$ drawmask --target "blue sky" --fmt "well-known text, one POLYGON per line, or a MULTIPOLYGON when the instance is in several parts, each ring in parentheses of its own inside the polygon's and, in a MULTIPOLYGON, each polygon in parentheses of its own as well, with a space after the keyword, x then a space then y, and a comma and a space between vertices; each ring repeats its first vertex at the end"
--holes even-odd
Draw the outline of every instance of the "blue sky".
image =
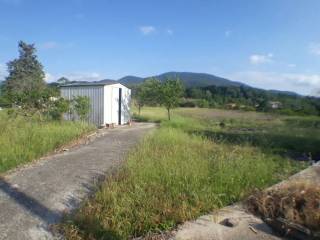
POLYGON ((106 78, 117 79, 126 75, 148 76, 170 71, 182 71, 205 72, 247 83, 253 86, 269 89, 289 90, 304 94, 314 94, 320 87, 320 4, 319 0, 218 0, 104 0, 0 0, 0 79, 6 75, 6 63, 18 56, 17 43, 20 39, 37 45, 39 59, 44 66, 48 81, 53 81, 62 76, 79 80, 100 80, 106 78))

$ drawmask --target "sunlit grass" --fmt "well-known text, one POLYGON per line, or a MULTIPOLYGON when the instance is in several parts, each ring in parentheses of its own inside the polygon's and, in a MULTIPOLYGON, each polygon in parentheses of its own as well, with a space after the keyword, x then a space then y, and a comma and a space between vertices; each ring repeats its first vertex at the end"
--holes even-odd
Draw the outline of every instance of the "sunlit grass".
MULTIPOLYGON (((61 227, 67 239, 127 239, 131 237, 142 236, 150 232, 157 232, 170 229, 187 220, 195 218, 214 209, 220 208, 245 198, 254 188, 263 188, 287 177, 305 166, 260 147, 251 146, 248 141, 241 144, 232 144, 228 141, 218 141, 205 135, 206 132, 227 131, 238 124, 237 119, 230 121, 226 130, 219 125, 222 119, 198 118, 199 112, 193 114, 191 110, 177 109, 173 111, 173 121, 165 121, 166 111, 160 108, 144 108, 142 113, 143 117, 153 121, 161 121, 160 128, 147 137, 128 155, 127 162, 118 173, 106 180, 101 189, 94 197, 85 203, 83 207, 70 218, 69 217, 61 227)), ((230 113, 222 113, 226 116, 230 113)))
POLYGON ((0 115, 0 172, 4 172, 22 164, 32 161, 77 138, 81 136, 85 133, 93 129, 93 127, 83 123, 69 122, 43 122, 18 116, 14 118, 10 117, 3 111, 0 115))

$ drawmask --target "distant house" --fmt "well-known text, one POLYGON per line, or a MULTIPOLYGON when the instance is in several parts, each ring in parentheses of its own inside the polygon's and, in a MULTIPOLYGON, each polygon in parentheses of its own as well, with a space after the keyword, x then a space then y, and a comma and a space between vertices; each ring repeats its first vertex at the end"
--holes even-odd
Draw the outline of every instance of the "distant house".
MULTIPOLYGON (((67 84, 60 87, 61 95, 64 99, 71 100, 78 96, 86 96, 90 99, 91 107, 89 115, 89 122, 94 124, 97 126, 102 126, 108 124, 112 124, 119 125, 128 123, 130 120, 130 112, 131 90, 123 85, 116 81, 108 80, 103 81, 90 83, 88 82, 67 84)), ((68 120, 72 120, 78 117, 73 113, 69 113, 64 117, 68 120)))
POLYGON ((278 101, 269 101, 269 104, 272 109, 278 109, 282 107, 282 103, 278 101))

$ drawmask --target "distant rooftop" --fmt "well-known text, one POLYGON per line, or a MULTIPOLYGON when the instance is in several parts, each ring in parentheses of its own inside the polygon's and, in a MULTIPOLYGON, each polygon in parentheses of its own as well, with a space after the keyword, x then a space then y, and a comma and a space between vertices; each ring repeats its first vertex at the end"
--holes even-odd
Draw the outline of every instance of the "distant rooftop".
POLYGON ((84 82, 86 81, 79 82, 75 82, 62 85, 61 86, 61 87, 65 87, 82 86, 101 86, 108 85, 119 84, 119 82, 114 80, 105 79, 105 80, 98 81, 92 82, 84 82))

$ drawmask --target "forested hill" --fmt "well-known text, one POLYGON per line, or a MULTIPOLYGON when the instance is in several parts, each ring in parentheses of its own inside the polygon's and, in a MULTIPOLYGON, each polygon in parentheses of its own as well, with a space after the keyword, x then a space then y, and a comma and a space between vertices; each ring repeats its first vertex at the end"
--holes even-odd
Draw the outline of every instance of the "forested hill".
POLYGON ((219 86, 245 86, 245 84, 238 82, 232 81, 225 78, 220 77, 213 75, 204 73, 182 72, 168 72, 159 75, 143 78, 135 76, 127 76, 120 79, 118 81, 123 84, 130 85, 138 84, 149 78, 154 78, 158 79, 162 81, 168 78, 179 78, 187 88, 192 87, 204 87, 212 85, 219 86))

